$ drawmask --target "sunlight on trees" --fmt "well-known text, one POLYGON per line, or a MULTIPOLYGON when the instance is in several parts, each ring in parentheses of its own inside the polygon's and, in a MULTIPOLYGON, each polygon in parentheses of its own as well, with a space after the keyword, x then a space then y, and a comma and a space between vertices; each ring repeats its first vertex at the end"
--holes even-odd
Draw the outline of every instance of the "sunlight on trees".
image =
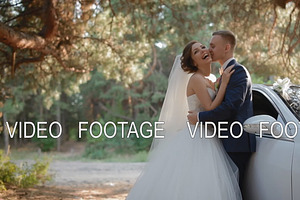
MULTIPOLYGON (((125 119, 132 120, 149 119, 153 120, 157 118, 167 85, 167 78, 176 55, 180 54, 185 44, 193 38, 208 45, 212 32, 221 29, 231 29, 237 36, 238 42, 235 57, 252 72, 254 80, 265 83, 272 77, 289 77, 293 83, 300 83, 297 75, 300 71, 300 1, 266 0, 203 0, 199 1, 169 0, 134 1, 130 0, 93 0, 89 1, 51 0, 6 0, 0 2, 0 104, 4 102, 4 107, 0 109, 5 112, 8 120, 19 120, 30 119, 35 122, 41 119, 53 120, 61 118, 68 128, 66 139, 70 137, 75 120, 86 118, 90 120, 107 119, 125 119)), ((217 66, 213 65, 213 72, 217 73, 217 66)))

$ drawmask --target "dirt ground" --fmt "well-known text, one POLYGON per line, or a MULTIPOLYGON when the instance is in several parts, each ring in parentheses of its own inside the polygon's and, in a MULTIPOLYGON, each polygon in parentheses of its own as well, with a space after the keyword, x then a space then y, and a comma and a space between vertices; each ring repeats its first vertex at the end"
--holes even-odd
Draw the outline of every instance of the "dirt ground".
POLYGON ((124 200, 126 197, 128 192, 144 167, 144 163, 112 163, 92 162, 70 161, 55 161, 50 164, 50 172, 55 174, 53 181, 43 186, 38 186, 33 188, 25 189, 8 188, 8 190, 1 193, 0 195, 0 199, 17 200, 23 200, 27 199, 32 200, 42 199, 65 200, 77 199, 84 200, 88 199, 95 200, 93 199, 106 200, 124 200))
MULTIPOLYGON (((86 162, 82 161, 72 161, 56 160, 51 162, 49 171, 53 176, 53 180, 45 185, 26 189, 19 189, 12 187, 9 188, 5 191, 0 192, 0 200, 47 200, 45 199, 54 200, 98 200, 124 200, 133 184, 141 172, 145 164, 146 163, 109 163, 97 161, 86 162)), ((19 160, 15 162, 24 162, 24 160, 19 160)), ((31 160, 25 160, 30 164, 31 160)), ((76 153, 79 149, 75 149, 76 153)))

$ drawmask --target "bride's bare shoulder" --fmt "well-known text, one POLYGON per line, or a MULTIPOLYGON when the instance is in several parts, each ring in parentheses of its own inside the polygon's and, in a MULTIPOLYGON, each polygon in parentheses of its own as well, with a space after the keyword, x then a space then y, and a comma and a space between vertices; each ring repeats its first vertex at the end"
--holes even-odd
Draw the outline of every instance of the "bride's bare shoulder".
POLYGON ((189 91, 193 91, 193 92, 197 91, 202 88, 205 88, 206 87, 206 83, 205 79, 202 75, 195 73, 191 76, 191 77, 188 83, 187 90, 189 91))
POLYGON ((199 79, 197 80, 204 80, 204 79, 203 75, 202 75, 198 73, 194 73, 191 77, 191 79, 195 80, 199 79))
POLYGON ((191 76, 191 77, 189 81, 189 82, 194 83, 195 82, 199 83, 200 82, 205 83, 205 79, 201 74, 195 73, 191 76))

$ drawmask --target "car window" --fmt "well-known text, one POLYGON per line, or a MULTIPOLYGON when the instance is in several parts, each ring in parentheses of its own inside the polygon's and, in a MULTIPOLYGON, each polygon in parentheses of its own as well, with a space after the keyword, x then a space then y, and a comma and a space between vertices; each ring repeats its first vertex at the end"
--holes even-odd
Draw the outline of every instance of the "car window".
POLYGON ((274 107, 270 101, 265 95, 258 91, 253 91, 253 107, 254 115, 269 115, 277 119, 279 114, 274 107))
MULTIPOLYGON (((253 90, 253 107, 254 115, 269 115, 275 118, 276 120, 282 124, 283 128, 284 129, 286 122, 278 112, 272 103, 271 99, 270 99, 262 92, 253 90)), ((294 131, 289 130, 291 129, 289 125, 288 131, 286 134, 290 135, 294 134, 294 131)), ((284 133, 282 138, 285 138, 286 136, 284 133)))

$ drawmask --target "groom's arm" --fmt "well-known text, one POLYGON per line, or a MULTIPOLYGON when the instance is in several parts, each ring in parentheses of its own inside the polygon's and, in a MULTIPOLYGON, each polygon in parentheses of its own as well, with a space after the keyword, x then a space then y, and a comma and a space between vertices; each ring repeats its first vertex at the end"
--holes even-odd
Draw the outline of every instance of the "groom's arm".
POLYGON ((211 121, 216 123, 219 121, 226 121, 234 116, 237 112, 245 100, 247 92, 248 84, 251 84, 250 77, 247 76, 247 72, 245 71, 243 67, 239 66, 238 67, 234 67, 235 71, 232 75, 226 90, 225 96, 223 102, 216 108, 210 111, 199 112, 198 115, 199 122, 211 121))

